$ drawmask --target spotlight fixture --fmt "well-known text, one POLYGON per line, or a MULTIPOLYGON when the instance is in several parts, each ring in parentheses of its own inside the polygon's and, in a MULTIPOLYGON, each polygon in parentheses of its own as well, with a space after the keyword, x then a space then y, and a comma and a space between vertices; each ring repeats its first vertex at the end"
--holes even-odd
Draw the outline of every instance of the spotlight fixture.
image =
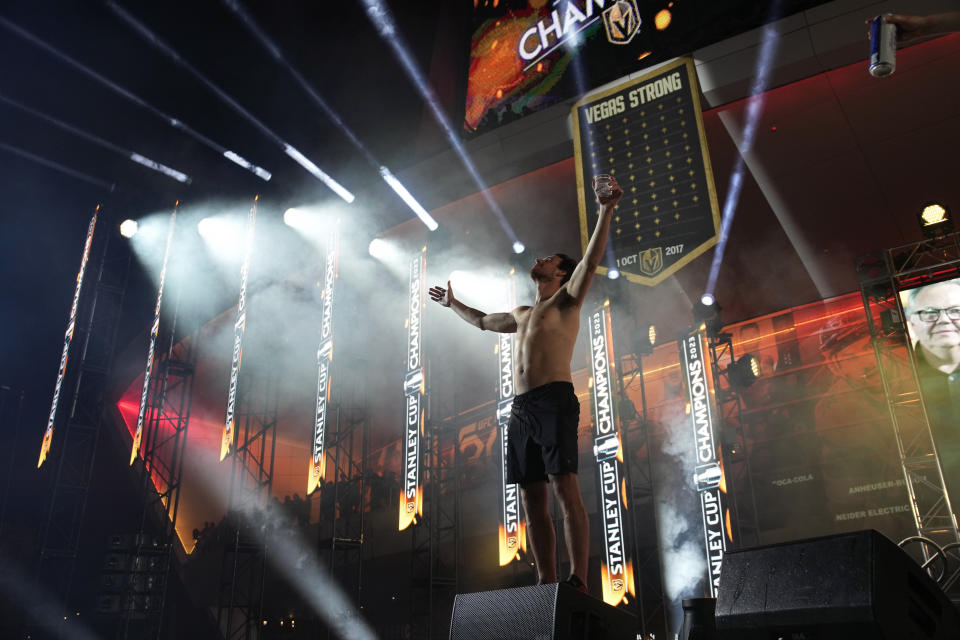
POLYGON ((933 202, 926 204, 918 216, 919 223, 926 238, 934 238, 941 237, 953 231, 954 226, 952 218, 949 211, 944 205, 933 202))
POLYGON ((203 237, 210 237, 214 232, 216 226, 216 222, 210 218, 202 218, 197 225, 197 232, 203 237))
POLYGON ((288 208, 284 213, 283 220, 286 225, 295 228, 300 228, 306 221, 308 214, 300 209, 292 208, 288 208))
POLYGON ((654 324, 650 324, 647 332, 649 343, 653 347, 656 343, 656 328, 654 324))
POLYGON ((379 170, 382 178, 419 218, 430 231, 434 231, 438 228, 438 224, 435 220, 394 175, 385 166, 381 166, 379 170))
POLYGON ((760 364, 758 359, 752 354, 746 354, 728 367, 727 371, 732 386, 739 389, 747 388, 754 383, 760 374, 760 364))
POLYGON ((718 316, 721 309, 719 305, 711 294, 704 294, 699 301, 694 304, 692 310, 693 316, 696 323, 704 322, 712 319, 718 316))
POLYGON ((386 253, 387 245, 385 240, 379 238, 375 238, 369 243, 368 250, 370 256, 380 259, 384 258, 386 253))
POLYGON ((515 254, 522 254, 525 250, 525 245, 519 241, 515 241, 512 246, 513 250, 515 254))
POLYGON ((130 219, 126 219, 121 223, 119 228, 122 236, 127 238, 131 238, 136 235, 139 226, 137 221, 130 219))
POLYGON ((613 267, 608 270, 607 277, 612 280, 617 280, 620 276, 620 271, 615 267, 613 267))

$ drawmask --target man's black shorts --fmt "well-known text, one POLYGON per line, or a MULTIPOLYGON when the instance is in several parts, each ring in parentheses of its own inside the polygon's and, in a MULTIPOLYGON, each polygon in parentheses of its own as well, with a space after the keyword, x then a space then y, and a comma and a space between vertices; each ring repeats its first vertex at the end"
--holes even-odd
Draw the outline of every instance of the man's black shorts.
POLYGON ((508 428, 507 471, 507 482, 523 485, 547 480, 548 474, 576 473, 578 468, 577 428, 579 421, 579 404, 572 383, 561 381, 546 384, 514 397, 508 428))

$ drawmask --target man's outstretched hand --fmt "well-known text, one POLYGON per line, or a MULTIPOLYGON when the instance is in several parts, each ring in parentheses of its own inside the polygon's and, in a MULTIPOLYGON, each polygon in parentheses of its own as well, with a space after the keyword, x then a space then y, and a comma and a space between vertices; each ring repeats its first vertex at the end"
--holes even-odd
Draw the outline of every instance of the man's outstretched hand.
POLYGON ((623 191, 617 182, 616 179, 611 177, 609 182, 610 194, 602 196, 596 194, 598 202, 602 205, 615 205, 619 201, 623 194, 623 191))
POLYGON ((438 286, 434 286, 429 289, 429 294, 431 299, 445 307, 450 307, 453 301, 455 300, 450 281, 448 279, 447 288, 445 288, 438 286))

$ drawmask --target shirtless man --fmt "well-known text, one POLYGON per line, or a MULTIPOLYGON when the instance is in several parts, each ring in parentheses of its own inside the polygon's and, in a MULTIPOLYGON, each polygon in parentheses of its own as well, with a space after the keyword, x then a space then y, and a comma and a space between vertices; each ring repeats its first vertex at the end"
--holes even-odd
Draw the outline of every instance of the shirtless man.
POLYGON ((585 592, 589 549, 589 523, 577 480, 579 403, 574 393, 570 363, 579 327, 580 311, 593 276, 603 257, 613 209, 624 192, 612 178, 609 190, 599 190, 600 214, 583 259, 578 263, 562 253, 537 259, 529 272, 538 289, 535 305, 518 307, 510 312, 488 314, 467 306, 455 298, 449 280, 446 288, 435 286, 429 290, 431 298, 445 307, 450 307, 467 322, 483 330, 517 334, 515 383, 518 394, 515 398, 508 427, 507 482, 519 484, 539 583, 557 583, 555 535, 548 507, 547 480, 551 483, 562 510, 565 542, 571 565, 570 585, 585 592))

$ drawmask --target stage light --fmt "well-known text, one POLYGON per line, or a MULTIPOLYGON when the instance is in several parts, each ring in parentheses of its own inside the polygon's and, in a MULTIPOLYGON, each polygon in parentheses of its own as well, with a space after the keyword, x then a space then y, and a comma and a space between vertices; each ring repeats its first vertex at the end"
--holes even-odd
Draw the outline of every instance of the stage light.
POLYGON ((700 301, 704 306, 709 307, 715 303, 715 299, 713 295, 709 293, 704 293, 701 297, 700 301))
POLYGON ((438 229, 438 224, 432 217, 389 170, 386 166, 381 166, 379 171, 383 179, 392 188, 427 227, 431 231, 438 229))
POLYGON ((615 267, 611 267, 613 268, 608 269, 607 277, 612 280, 617 280, 620 276, 620 271, 615 267))
POLYGON ((726 198, 722 209, 721 226, 708 277, 707 291, 714 291, 717 281, 744 180, 745 166, 744 158, 751 150, 765 102, 765 93, 768 87, 777 44, 780 37, 774 24, 781 16, 782 11, 781 2, 772 2, 768 13, 766 25, 763 29, 754 78, 750 88, 749 96, 746 100, 746 116, 742 139, 738 147, 739 152, 731 175, 726 198))
POLYGON ((460 139, 459 134, 445 113, 444 109, 399 33, 388 6, 383 0, 362 0, 368 17, 379 34, 393 50, 398 60, 424 100, 439 126, 443 129, 448 141, 471 176, 479 192, 495 215, 506 235, 513 241, 517 241, 516 235, 500 207, 494 200, 487 186, 483 181, 460 139))
POLYGON ((655 324, 650 324, 647 333, 649 342, 651 346, 656 345, 656 337, 657 337, 655 324))
POLYGON ((129 159, 141 165, 168 176, 182 183, 190 184, 193 180, 185 174, 134 152, 130 154, 129 159))
POLYGON ((954 226, 952 218, 949 211, 945 206, 938 203, 931 202, 925 205, 921 212, 917 215, 920 225, 925 237, 932 238, 941 237, 953 231, 954 226))
POLYGON ((138 222, 134 220, 130 219, 125 219, 120 225, 120 232, 123 237, 129 238, 133 238, 136 234, 138 230, 139 226, 138 222))
POLYGON ((368 247, 368 251, 371 256, 378 259, 382 259, 386 258, 389 251, 388 244, 385 240, 378 238, 374 238, 370 243, 368 247))
POLYGON ((525 250, 525 245, 519 241, 515 241, 512 246, 513 250, 515 254, 522 254, 525 250))
POLYGON ((299 151, 288 143, 283 144, 285 153, 322 182, 348 203, 352 203, 356 197, 352 193, 343 187, 324 172, 315 164, 307 158, 299 151))
POLYGON ((0 24, 45 51, 121 96, 150 112, 171 126, 190 136, 196 141, 220 153, 237 164, 251 171, 263 180, 269 180, 271 175, 268 171, 256 166, 191 128, 182 121, 167 114, 154 107, 139 97, 101 75, 11 22, 0 16, 0 24))
POLYGON ((204 218, 199 221, 197 225, 197 231, 202 237, 208 239, 212 238, 215 234, 216 227, 218 226, 215 220, 211 218, 204 218))
POLYGON ((251 163, 231 150, 223 150, 223 156, 238 165, 252 172, 265 181, 269 181, 272 177, 272 174, 268 171, 251 163))
POLYGON ((756 381, 760 374, 760 364, 758 359, 752 354, 746 354, 728 367, 727 371, 732 386, 739 389, 746 388, 750 386, 756 381))
POLYGON ((284 224, 293 228, 302 228, 307 221, 309 216, 307 213, 299 209, 293 208, 288 208, 283 215, 284 224))

